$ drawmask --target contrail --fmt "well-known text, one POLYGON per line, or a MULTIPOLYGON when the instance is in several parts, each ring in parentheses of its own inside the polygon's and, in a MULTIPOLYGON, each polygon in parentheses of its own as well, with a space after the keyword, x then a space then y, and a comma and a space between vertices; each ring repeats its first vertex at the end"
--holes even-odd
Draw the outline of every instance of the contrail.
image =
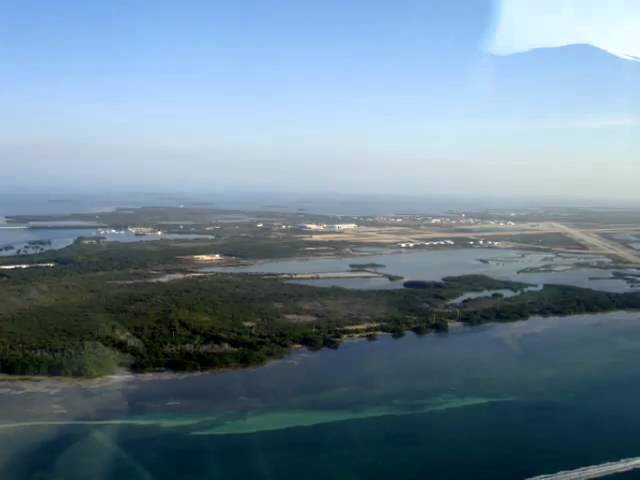
POLYGON ((586 480, 599 478, 610 475, 629 471, 640 468, 640 457, 628 458, 593 466, 589 466, 567 471, 563 471, 551 474, 547 474, 528 478, 527 480, 586 480))

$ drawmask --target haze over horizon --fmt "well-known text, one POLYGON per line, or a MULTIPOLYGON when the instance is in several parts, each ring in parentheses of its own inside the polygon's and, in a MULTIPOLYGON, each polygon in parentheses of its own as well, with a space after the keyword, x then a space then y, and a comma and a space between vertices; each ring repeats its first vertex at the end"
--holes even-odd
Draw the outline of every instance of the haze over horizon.
POLYGON ((116 2, 80 4, 66 0, 50 4, 30 0, 6 3, 0 30, 0 158, 2 190, 162 189, 291 191, 408 194, 564 196, 636 199, 640 148, 640 70, 640 8, 623 9, 625 2, 525 1, 367 1, 314 3, 253 1, 215 5, 201 0, 180 4, 173 2, 116 2), (562 4, 562 16, 552 10, 562 4))

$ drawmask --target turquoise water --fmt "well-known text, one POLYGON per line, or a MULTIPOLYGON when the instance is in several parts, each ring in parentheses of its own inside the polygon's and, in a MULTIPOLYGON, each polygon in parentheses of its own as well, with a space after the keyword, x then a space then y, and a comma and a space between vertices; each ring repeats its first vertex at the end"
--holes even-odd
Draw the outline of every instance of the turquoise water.
MULTIPOLYGON (((261 368, 185 376, 163 375, 118 378, 83 384, 52 382, 0 384, 0 478, 20 479, 274 479, 293 478, 316 479, 520 479, 640 456, 640 313, 616 313, 601 315, 550 318, 472 328, 455 327, 447 334, 345 343, 336 351, 298 352, 261 368)), ((614 478, 640 478, 637 470, 614 478)))

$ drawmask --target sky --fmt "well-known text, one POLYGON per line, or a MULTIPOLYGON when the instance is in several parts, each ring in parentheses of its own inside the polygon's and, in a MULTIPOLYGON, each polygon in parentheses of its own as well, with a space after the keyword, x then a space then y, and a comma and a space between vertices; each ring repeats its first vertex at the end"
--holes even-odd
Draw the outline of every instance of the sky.
POLYGON ((0 19, 0 190, 115 190, 122 189, 199 191, 239 190, 425 194, 557 195, 635 199, 640 171, 640 61, 640 3, 628 0, 454 0, 343 1, 255 0, 219 1, 114 0, 107 2, 1 0, 0 19))

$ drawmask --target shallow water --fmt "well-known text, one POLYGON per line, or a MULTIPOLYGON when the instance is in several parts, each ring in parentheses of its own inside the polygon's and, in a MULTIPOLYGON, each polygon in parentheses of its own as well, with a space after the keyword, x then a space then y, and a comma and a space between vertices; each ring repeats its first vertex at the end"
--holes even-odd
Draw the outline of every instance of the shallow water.
POLYGON ((495 295, 499 295, 504 298, 508 298, 519 295, 525 292, 538 291, 542 289, 542 285, 536 286, 526 287, 520 290, 499 289, 493 290, 485 290, 477 292, 467 292, 447 302, 450 304, 458 304, 463 302, 466 300, 481 298, 487 298, 495 295))
POLYGON ((212 238, 206 235, 184 234, 171 234, 138 236, 128 231, 121 233, 102 233, 100 229, 94 228, 8 228, 0 225, 0 248, 7 246, 13 246, 13 250, 0 250, 0 256, 16 255, 19 250, 23 249, 32 241, 51 241, 49 245, 42 245, 42 250, 55 250, 70 246, 78 237, 87 236, 103 236, 108 241, 123 242, 132 242, 149 241, 165 239, 181 239, 212 238))
MULTIPOLYGON (((587 255, 570 256, 502 249, 472 248, 466 249, 403 251, 395 251, 385 254, 339 258, 290 260, 260 263, 256 265, 237 267, 209 268, 204 271, 284 273, 333 272, 348 271, 350 264, 368 262, 383 264, 386 268, 377 268, 378 271, 402 276, 406 280, 440 280, 444 277, 467 274, 484 274, 499 279, 516 281, 538 285, 549 283, 565 284, 616 292, 626 291, 636 289, 623 280, 611 278, 611 270, 596 268, 576 267, 577 262, 597 261, 606 262, 605 258, 587 255), (544 266, 553 267, 554 271, 523 272, 524 269, 539 268, 544 266)), ((385 278, 368 278, 364 279, 331 279, 294 281, 296 283, 319 286, 337 286, 349 288, 378 289, 402 288, 402 281, 390 281, 385 278)), ((626 271, 620 268, 615 271, 626 271)))
MULTIPOLYGON (((29 241, 50 240, 52 245, 43 246, 44 250, 58 249, 66 247, 79 237, 98 235, 98 229, 86 224, 81 228, 39 228, 35 229, 19 228, 9 228, 17 225, 7 223, 5 217, 13 215, 59 215, 107 211, 123 207, 162 206, 175 207, 189 203, 182 195, 166 195, 143 193, 82 195, 78 194, 27 194, 13 193, 9 194, 0 192, 0 256, 15 255, 17 250, 23 248, 29 241), (2 246, 14 246, 14 250, 2 250, 2 246)), ((138 237, 127 231, 125 234, 106 234, 107 240, 123 242, 157 240, 156 236, 146 236, 138 237)), ((33 225, 51 225, 72 227, 79 226, 84 222, 52 222, 34 222, 33 225)), ((165 234, 162 238, 200 238, 197 236, 165 234)))
MULTIPOLYGON (((540 319, 472 328, 454 327, 449 334, 351 342, 336 351, 300 352, 261 368, 202 375, 129 377, 83 385, 56 382, 0 384, 0 478, 23 479, 64 478, 126 479, 213 478, 235 479, 338 478, 521 479, 640 455, 640 415, 636 406, 640 403, 640 313, 613 314, 540 319)), ((619 478, 637 478, 632 471, 619 478)))

